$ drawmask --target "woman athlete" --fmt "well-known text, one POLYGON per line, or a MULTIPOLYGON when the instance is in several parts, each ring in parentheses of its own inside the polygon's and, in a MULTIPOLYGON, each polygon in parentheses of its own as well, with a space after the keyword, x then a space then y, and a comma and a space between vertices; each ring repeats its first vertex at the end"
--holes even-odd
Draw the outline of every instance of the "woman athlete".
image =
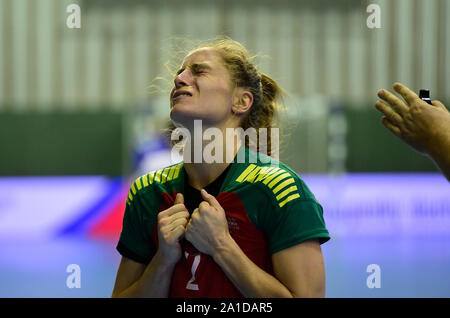
MULTIPOLYGON (((174 86, 170 95, 170 118, 175 126, 182 127, 194 136, 195 120, 201 120, 202 129, 214 128, 222 134, 220 158, 212 162, 186 160, 140 177, 133 183, 127 200, 122 230, 117 247, 122 256, 112 296, 121 297, 325 297, 325 267, 320 245, 330 238, 324 222, 322 208, 305 184, 291 168, 269 156, 251 148, 238 137, 226 133, 227 129, 271 128, 277 111, 277 103, 281 90, 274 80, 257 70, 245 48, 237 42, 227 38, 197 47, 186 56, 174 79, 174 86), (226 154, 231 155, 232 160, 226 160, 226 154)), ((195 147, 188 137, 184 153, 197 154, 207 149, 208 140, 195 147)))

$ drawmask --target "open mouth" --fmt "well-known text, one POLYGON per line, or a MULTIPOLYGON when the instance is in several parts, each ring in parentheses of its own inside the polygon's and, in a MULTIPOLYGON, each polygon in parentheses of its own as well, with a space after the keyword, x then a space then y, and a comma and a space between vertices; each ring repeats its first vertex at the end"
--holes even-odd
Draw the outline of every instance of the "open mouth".
POLYGON ((173 100, 185 97, 192 97, 192 93, 191 93, 187 91, 178 91, 174 93, 172 97, 173 100))

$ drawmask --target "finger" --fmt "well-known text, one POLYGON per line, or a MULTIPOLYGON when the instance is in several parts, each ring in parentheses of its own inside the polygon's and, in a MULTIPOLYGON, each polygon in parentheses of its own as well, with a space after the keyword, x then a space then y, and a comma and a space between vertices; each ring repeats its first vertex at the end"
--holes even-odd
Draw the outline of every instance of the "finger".
POLYGON ((182 193, 177 193, 175 200, 174 205, 177 204, 184 204, 184 197, 182 193))
POLYGON ((192 223, 193 219, 198 217, 198 208, 196 208, 189 216, 187 219, 188 220, 188 224, 191 224, 192 223))
MULTIPOLYGON (((189 213, 186 211, 180 211, 170 216, 162 217, 161 218, 158 214, 158 225, 161 229, 162 228, 170 226, 177 220, 185 220, 187 223, 187 221, 189 218, 189 213)), ((169 227, 169 229, 172 229, 172 227, 169 227)))
POLYGON ((403 121, 402 117, 397 113, 390 107, 381 101, 377 101, 375 104, 375 108, 385 115, 390 121, 394 123, 399 124, 403 121))
POLYGON ((437 100, 433 100, 432 103, 432 105, 442 109, 445 110, 447 110, 448 111, 444 104, 441 102, 437 100))
POLYGON ((192 218, 190 219, 189 220, 186 226, 186 231, 192 227, 193 218, 192 220, 192 218))
POLYGON ((178 227, 181 225, 184 229, 189 221, 186 219, 178 219, 176 220, 175 220, 168 225, 167 226, 167 230, 169 231, 173 231, 178 227))
POLYGON ((213 207, 217 209, 221 209, 221 206, 214 196, 210 194, 204 189, 202 189, 201 192, 201 194, 204 200, 210 204, 213 207))
POLYGON ((207 201, 203 201, 199 204, 198 209, 198 211, 201 212, 206 211, 212 207, 207 201))
POLYGON ((172 222, 178 219, 184 219, 188 220, 190 216, 189 212, 187 210, 183 210, 185 211, 178 212, 174 214, 169 217, 170 218, 170 222, 172 222))
POLYGON ((190 228, 189 224, 186 228, 186 229, 183 235, 184 235, 184 238, 188 241, 192 243, 191 241, 192 239, 192 233, 190 229, 190 228))
POLYGON ((393 89, 398 93, 405 99, 408 104, 411 104, 418 99, 420 99, 418 95, 413 91, 404 85, 398 82, 395 82, 393 85, 393 89))
POLYGON ((158 213, 158 218, 160 219, 166 217, 168 217, 176 213, 183 211, 187 211, 187 210, 184 204, 177 204, 163 211, 158 213))
POLYGON ((394 94, 386 90, 383 89, 378 91, 378 96, 382 99, 389 103, 390 106, 398 112, 396 113, 402 114, 408 111, 408 106, 399 98, 394 94))
POLYGON ((189 224, 192 224, 193 221, 199 218, 199 208, 196 208, 193 212, 191 216, 190 215, 189 224))
POLYGON ((181 240, 185 235, 185 227, 181 226, 176 227, 171 233, 169 243, 173 243, 173 242, 181 240))
POLYGON ((173 224, 176 222, 185 222, 187 223, 189 219, 189 213, 179 212, 178 215, 175 216, 175 215, 172 216, 162 220, 164 225, 168 225, 173 224), (165 222, 163 221, 168 220, 165 222))
MULTIPOLYGON (((187 232, 192 233, 193 229, 193 219, 191 218, 185 227, 185 232, 187 233, 189 233, 187 232)), ((187 240, 187 235, 185 235, 185 236, 187 240)))
POLYGON ((398 137, 401 138, 401 131, 399 127, 394 125, 387 117, 383 116, 382 118, 382 122, 384 126, 385 126, 394 134, 398 137))

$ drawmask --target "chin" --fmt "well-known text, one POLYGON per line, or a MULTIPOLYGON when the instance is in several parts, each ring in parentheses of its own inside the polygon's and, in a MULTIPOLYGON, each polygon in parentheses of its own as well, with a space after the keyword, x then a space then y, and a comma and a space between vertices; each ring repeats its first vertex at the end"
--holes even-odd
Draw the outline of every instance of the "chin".
POLYGON ((184 109, 181 108, 183 107, 178 107, 178 105, 175 105, 171 110, 170 114, 170 118, 175 126, 180 127, 180 126, 184 127, 188 127, 193 125, 194 118, 195 119, 202 119, 197 115, 199 114, 195 114, 191 111, 184 109))
POLYGON ((187 104, 180 103, 174 105, 171 110, 170 114, 170 118, 175 126, 182 126, 188 128, 193 128, 194 120, 202 120, 203 127, 208 126, 213 123, 218 122, 217 114, 211 113, 210 110, 198 110, 194 111, 194 106, 187 104))

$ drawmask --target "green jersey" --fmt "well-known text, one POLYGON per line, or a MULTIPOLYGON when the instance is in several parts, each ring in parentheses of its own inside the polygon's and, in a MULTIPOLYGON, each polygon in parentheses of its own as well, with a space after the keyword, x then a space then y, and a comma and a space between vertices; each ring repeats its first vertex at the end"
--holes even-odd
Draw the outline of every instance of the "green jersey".
MULTIPOLYGON (((227 171, 216 199, 225 211, 230 234, 247 256, 259 267, 269 273, 273 274, 271 259, 272 254, 314 238, 323 243, 330 239, 324 220, 322 207, 307 186, 291 168, 281 162, 245 147, 241 147, 227 171)), ((146 264, 151 260, 158 247, 157 214, 173 205, 177 193, 184 193, 186 173, 182 162, 147 174, 135 180, 131 187, 127 201, 122 230, 117 248, 121 254, 134 260, 146 264)), ((170 289, 170 297, 243 297, 210 256, 199 252, 191 243, 182 240, 183 256, 175 266, 170 289)))

